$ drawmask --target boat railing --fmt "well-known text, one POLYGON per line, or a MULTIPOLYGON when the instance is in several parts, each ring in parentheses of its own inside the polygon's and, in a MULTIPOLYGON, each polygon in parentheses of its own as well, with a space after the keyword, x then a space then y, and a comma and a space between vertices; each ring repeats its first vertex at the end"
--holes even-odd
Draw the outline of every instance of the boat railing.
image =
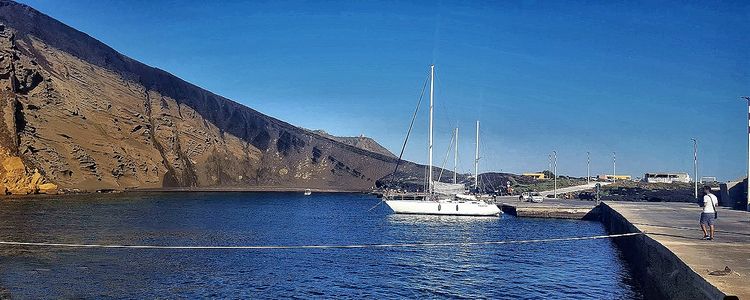
POLYGON ((395 200, 422 200, 426 199, 428 195, 426 193, 414 192, 388 192, 383 195, 384 199, 395 200))

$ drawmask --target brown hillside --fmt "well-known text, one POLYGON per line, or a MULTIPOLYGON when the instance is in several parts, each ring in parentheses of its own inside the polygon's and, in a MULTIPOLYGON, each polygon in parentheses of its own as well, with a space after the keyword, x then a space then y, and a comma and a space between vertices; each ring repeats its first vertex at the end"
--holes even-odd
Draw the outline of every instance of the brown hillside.
MULTIPOLYGON (((0 181, 14 193, 28 193, 58 185, 62 188, 83 190, 176 187, 274 187, 367 190, 380 178, 392 171, 396 158, 389 152, 327 138, 262 114, 254 110, 188 83, 162 70, 150 67, 121 54, 102 43, 27 6, 10 1, 0 1, 0 125, 0 161, 5 169, 0 169, 0 181)), ((402 171, 421 174, 422 169, 415 164, 404 163, 402 171)))
POLYGON ((394 154, 371 138, 363 136, 351 137, 333 136, 322 130, 315 130, 313 132, 324 137, 346 144, 354 146, 358 148, 373 152, 382 154, 390 157, 397 158, 394 154))

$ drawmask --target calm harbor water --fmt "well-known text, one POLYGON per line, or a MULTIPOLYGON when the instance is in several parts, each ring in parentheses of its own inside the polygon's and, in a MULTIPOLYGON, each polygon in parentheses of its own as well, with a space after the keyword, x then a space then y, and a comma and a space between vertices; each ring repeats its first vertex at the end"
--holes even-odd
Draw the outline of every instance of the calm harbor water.
MULTIPOLYGON (((539 298, 639 299, 643 298, 613 242, 607 239, 549 243, 415 248, 351 249, 261 250, 74 249, 0 245, 0 294, 17 298, 195 298, 199 297, 262 298, 539 298)), ((306 197, 298 193, 135 193, 131 194, 71 196, 0 201, 0 241, 158 245, 295 245, 459 242, 532 239, 607 234, 599 222, 516 218, 505 215, 499 218, 437 217, 393 215, 384 204, 368 212, 380 200, 372 196, 357 194, 316 194, 306 197)))

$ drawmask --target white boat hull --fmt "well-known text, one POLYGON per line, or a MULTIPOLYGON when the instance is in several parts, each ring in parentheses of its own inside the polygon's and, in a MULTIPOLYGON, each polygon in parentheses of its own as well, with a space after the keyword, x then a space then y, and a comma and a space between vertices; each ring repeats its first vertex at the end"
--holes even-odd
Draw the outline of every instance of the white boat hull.
POLYGON ((435 201, 413 200, 385 200, 385 202, 395 213, 402 214, 448 215, 467 216, 498 216, 501 212, 499 208, 495 205, 487 203, 483 201, 461 201, 449 200, 435 201))

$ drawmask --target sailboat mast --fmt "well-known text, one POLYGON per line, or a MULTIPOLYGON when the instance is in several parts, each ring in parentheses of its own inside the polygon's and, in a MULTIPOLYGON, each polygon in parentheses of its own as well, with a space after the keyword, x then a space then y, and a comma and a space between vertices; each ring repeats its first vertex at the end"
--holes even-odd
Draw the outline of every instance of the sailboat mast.
POLYGON ((434 65, 430 65, 430 95, 429 118, 429 145, 428 149, 429 157, 428 163, 429 167, 428 183, 429 189, 429 193, 432 194, 433 192, 433 137, 433 114, 434 92, 434 65))
POLYGON ((458 137, 459 129, 457 126, 455 129, 455 141, 454 160, 454 168, 453 170, 454 174, 453 179, 453 183, 456 184, 457 182, 457 170, 458 150, 458 137))
POLYGON ((477 119, 476 126, 476 140, 475 157, 475 161, 474 165, 475 169, 475 188, 479 189, 478 188, 478 172, 479 152, 479 128, 480 124, 478 120, 477 119))

